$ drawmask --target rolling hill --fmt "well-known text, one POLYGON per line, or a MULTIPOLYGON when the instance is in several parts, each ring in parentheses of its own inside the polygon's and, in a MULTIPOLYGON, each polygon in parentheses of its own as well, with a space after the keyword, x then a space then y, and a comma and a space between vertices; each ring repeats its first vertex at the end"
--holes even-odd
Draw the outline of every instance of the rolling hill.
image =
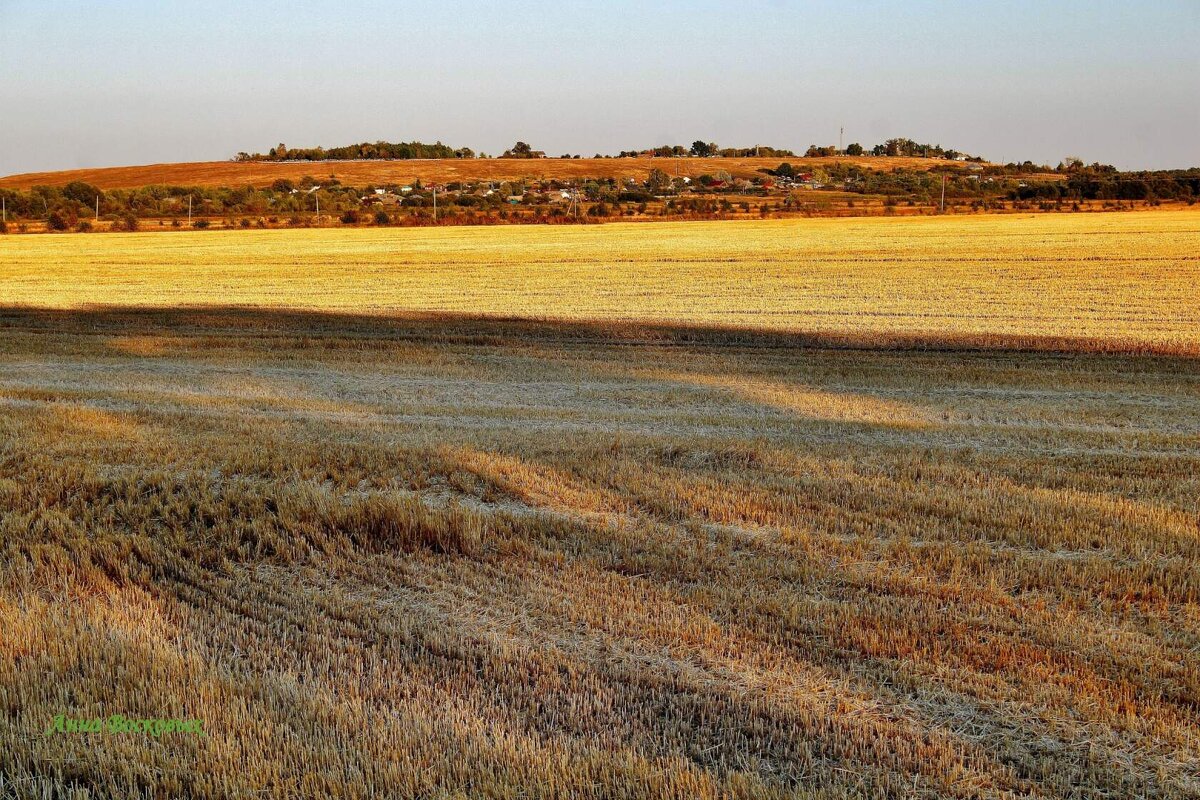
POLYGON ((39 185, 58 186, 80 180, 106 190, 153 185, 235 186, 267 186, 280 177, 295 180, 308 176, 323 178, 332 175, 345 184, 356 185, 383 183, 478 181, 501 181, 528 178, 564 179, 590 177, 626 177, 644 181, 652 169, 659 168, 673 175, 697 176, 725 171, 736 177, 748 177, 786 161, 809 169, 847 162, 866 170, 919 169, 959 166, 956 162, 935 159, 887 157, 772 158, 728 158, 482 159, 255 162, 216 161, 94 168, 18 174, 0 178, 0 188, 26 189, 39 185))

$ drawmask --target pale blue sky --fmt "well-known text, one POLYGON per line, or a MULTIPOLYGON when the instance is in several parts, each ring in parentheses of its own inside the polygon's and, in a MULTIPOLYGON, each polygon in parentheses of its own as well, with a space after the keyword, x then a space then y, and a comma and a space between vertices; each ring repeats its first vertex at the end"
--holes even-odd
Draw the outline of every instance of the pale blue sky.
POLYGON ((811 143, 835 144, 842 124, 848 141, 871 143, 902 135, 1007 160, 1028 158, 1052 163, 1069 154, 1131 168, 1200 166, 1200 0, 1145 2, 788 2, 439 2, 41 2, 0 0, 0 174, 57 168, 226 158, 241 150, 266 150, 280 140, 294 146, 337 145, 366 140, 433 140, 495 153, 521 138, 552 154, 603 152, 704 138, 728 147, 767 143, 801 150, 811 143))

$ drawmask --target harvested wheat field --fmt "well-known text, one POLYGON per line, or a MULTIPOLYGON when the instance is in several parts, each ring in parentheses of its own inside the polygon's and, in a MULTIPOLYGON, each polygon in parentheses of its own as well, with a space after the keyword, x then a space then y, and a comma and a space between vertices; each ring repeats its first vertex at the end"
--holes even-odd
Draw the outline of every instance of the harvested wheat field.
POLYGON ((1031 344, 1053 338, 1085 339, 1091 348, 1147 348, 1170 352, 1200 352, 1200 211, 1113 214, 794 220, 557 226, 178 232, 0 238, 0 303, 41 307, 229 305, 377 314, 424 311, 545 318, 682 323, 892 337, 912 334, 963 337, 979 342, 1031 344))
POLYGON ((489 228, 0 236, 0 797, 409 798, 1188 798, 1200 795, 1200 369, 1200 213, 489 228), (42 735, 55 716, 203 719, 206 735, 42 735))

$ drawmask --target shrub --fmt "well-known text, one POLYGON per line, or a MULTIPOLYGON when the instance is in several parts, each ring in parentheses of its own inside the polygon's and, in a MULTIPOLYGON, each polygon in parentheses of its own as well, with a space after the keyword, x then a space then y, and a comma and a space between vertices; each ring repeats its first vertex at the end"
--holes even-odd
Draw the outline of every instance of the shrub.
POLYGON ((77 231, 82 233, 91 232, 93 228, 93 226, 91 222, 87 220, 80 220, 76 227, 77 231))
POLYGON ((64 231, 68 229, 69 225, 63 215, 56 210, 52 212, 48 215, 46 225, 49 230, 60 231, 64 231))
POLYGON ((391 218, 386 211, 380 210, 375 213, 374 218, 375 225, 388 225, 392 222, 391 218))
POLYGON ((139 221, 137 217, 131 213, 125 215, 118 224, 120 229, 131 232, 137 231, 139 227, 139 221))
POLYGON ((207 229, 210 225, 210 221, 206 219, 198 219, 193 222, 193 227, 197 229, 207 229))
POLYGON ((348 209, 340 217, 341 222, 345 224, 357 224, 360 218, 358 212, 353 209, 348 209))

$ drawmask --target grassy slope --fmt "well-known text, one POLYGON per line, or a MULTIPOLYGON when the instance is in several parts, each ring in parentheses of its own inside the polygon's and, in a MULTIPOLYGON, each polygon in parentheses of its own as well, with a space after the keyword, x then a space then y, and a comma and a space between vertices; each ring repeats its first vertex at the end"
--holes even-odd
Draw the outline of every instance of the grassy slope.
POLYGON ((549 178, 620 177, 645 181, 651 169, 659 168, 673 175, 696 177, 724 170, 736 177, 761 176, 760 169, 774 168, 784 161, 812 169, 840 162, 871 170, 924 169, 953 166, 955 162, 914 158, 773 158, 649 159, 502 159, 296 162, 292 163, 242 162, 220 161, 96 168, 21 174, 0 178, 0 188, 26 189, 36 185, 62 185, 79 179, 104 189, 129 188, 147 185, 267 186, 280 177, 298 180, 306 175, 322 179, 334 174, 343 184, 358 185, 413 182, 496 181, 549 178))

